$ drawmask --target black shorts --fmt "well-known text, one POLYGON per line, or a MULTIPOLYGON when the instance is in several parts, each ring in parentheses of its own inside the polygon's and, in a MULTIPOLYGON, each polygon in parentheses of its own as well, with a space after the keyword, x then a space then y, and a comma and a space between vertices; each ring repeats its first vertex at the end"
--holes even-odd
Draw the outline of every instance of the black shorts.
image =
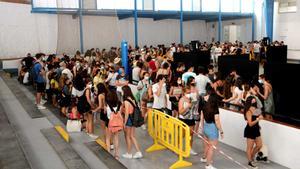
POLYGON ((44 93, 45 91, 45 83, 40 83, 36 82, 36 89, 37 93, 44 93))
POLYGON ((179 120, 185 123, 186 125, 191 126, 195 126, 196 122, 195 124, 195 120, 191 119, 183 119, 179 118, 179 120))
POLYGON ((104 122, 105 122, 106 127, 108 127, 109 120, 107 116, 107 114, 105 114, 103 109, 101 110, 100 111, 100 120, 104 122))

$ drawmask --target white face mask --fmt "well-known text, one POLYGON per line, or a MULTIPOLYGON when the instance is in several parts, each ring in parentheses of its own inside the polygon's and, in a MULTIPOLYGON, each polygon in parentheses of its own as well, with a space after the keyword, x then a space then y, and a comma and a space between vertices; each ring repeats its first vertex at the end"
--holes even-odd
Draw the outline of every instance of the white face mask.
POLYGON ((183 81, 179 80, 176 82, 180 85, 183 83, 181 82, 183 81))
POLYGON ((166 87, 166 83, 165 84, 164 82, 163 87, 166 87))
POLYGON ((263 80, 259 79, 258 82, 261 84, 263 84, 263 80))
POLYGON ((145 80, 149 80, 149 77, 147 76, 144 77, 145 80))
POLYGON ((191 94, 185 94, 185 98, 186 97, 190 99, 191 98, 191 94))

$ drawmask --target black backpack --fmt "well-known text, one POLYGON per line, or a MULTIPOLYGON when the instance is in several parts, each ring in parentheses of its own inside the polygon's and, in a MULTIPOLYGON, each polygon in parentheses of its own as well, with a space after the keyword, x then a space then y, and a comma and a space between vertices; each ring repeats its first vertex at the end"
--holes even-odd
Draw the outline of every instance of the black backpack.
POLYGON ((139 127, 143 125, 144 123, 144 119, 142 115, 142 113, 140 109, 137 104, 133 104, 133 102, 131 100, 127 99, 125 100, 128 101, 134 108, 134 109, 133 113, 129 115, 129 119, 130 117, 132 121, 134 127, 139 127))

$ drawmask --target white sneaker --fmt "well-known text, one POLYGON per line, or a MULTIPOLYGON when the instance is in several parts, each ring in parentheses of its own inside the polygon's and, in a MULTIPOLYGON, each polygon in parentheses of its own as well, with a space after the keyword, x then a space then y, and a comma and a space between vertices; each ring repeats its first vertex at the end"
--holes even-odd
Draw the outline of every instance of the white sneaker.
POLYGON ((93 139, 97 139, 99 136, 92 134, 86 133, 93 139))
POLYGON ((144 124, 141 126, 143 130, 146 130, 146 125, 144 124))
POLYGON ((141 152, 136 152, 133 157, 135 159, 139 159, 143 157, 143 156, 141 152))
POLYGON ((110 149, 113 150, 114 150, 114 145, 110 145, 110 149))
POLYGON ((43 110, 47 108, 42 105, 37 105, 37 107, 39 110, 43 110))
POLYGON ((199 153, 197 153, 192 149, 191 148, 190 153, 191 155, 195 156, 199 153))
POLYGON ((207 159, 206 158, 202 158, 201 156, 200 161, 200 162, 205 163, 207 162, 207 159))
POLYGON ((218 169, 216 168, 211 165, 207 165, 209 166, 205 166, 205 169, 218 169))
POLYGON ((132 154, 129 154, 127 153, 122 155, 123 158, 132 159, 133 158, 132 154))
POLYGON ((41 98, 40 104, 44 105, 47 101, 42 99, 41 98))

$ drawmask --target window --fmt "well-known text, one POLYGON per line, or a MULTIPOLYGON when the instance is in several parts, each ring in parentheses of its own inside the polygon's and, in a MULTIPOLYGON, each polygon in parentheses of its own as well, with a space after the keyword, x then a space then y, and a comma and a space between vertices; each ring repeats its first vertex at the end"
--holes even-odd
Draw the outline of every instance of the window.
POLYGON ((97 0, 97 8, 100 9, 134 9, 134 0, 97 0))
POLYGON ((192 11, 193 10, 192 7, 193 3, 192 5, 193 1, 194 0, 182 0, 183 2, 182 1, 183 7, 183 11, 192 11))
POLYGON ((297 11, 297 4, 296 0, 284 0, 279 1, 279 13, 297 12, 295 11, 297 11))
POLYGON ((241 3, 241 12, 244 13, 253 13, 253 4, 254 0, 242 0, 241 3))
POLYGON ((57 3, 56 0, 34 0, 33 2, 33 6, 36 8, 55 8, 57 7, 57 3))
POLYGON ((164 10, 175 11, 179 11, 180 9, 180 0, 155 0, 155 10, 164 10))
POLYGON ((219 10, 219 0, 202 0, 203 9, 202 7, 203 12, 218 12, 219 10))
POLYGON ((33 6, 36 8, 79 8, 79 1, 77 0, 34 0, 33 2, 33 6))
POLYGON ((57 7, 60 8, 79 8, 79 1, 77 0, 66 0, 68 1, 64 0, 57 0, 57 7))
POLYGON ((240 12, 240 0, 221 0, 221 11, 224 12, 240 12))

